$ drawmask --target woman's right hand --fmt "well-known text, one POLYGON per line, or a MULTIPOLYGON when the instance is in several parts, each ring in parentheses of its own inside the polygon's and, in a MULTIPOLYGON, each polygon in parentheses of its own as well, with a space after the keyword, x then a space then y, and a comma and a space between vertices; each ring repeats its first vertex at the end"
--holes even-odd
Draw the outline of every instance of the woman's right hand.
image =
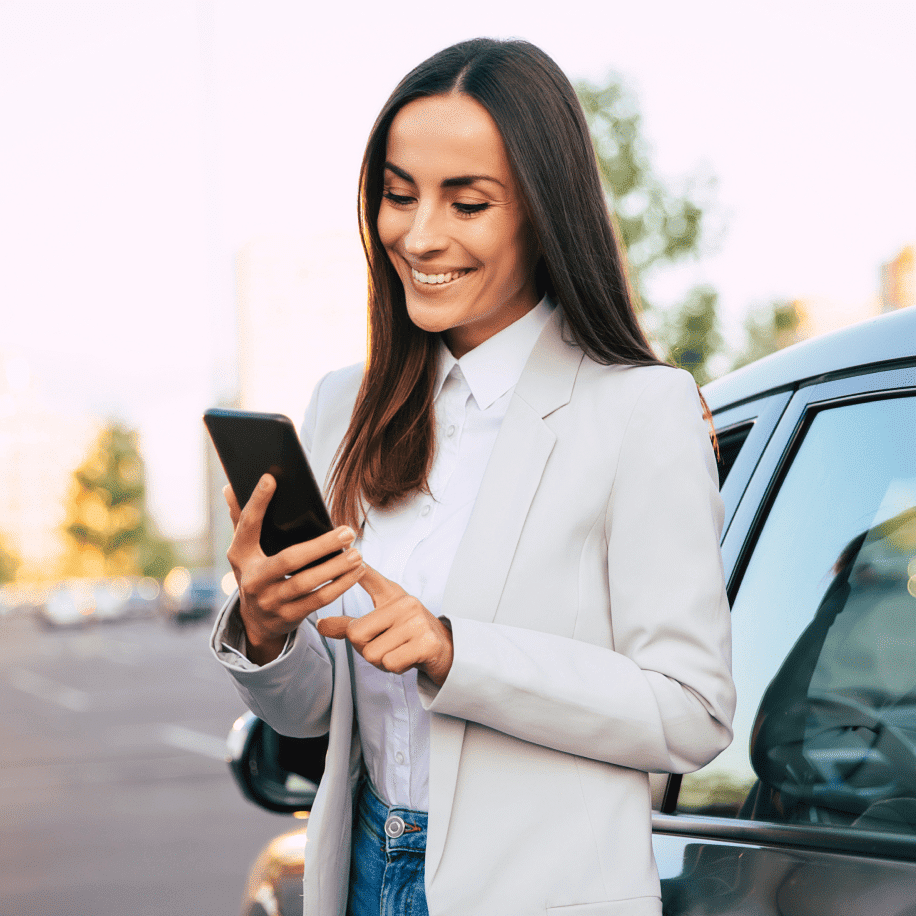
POLYGON ((288 635, 310 614, 333 601, 356 583, 365 571, 360 552, 350 546, 356 537, 349 527, 341 527, 311 540, 287 548, 269 557, 260 548, 262 518, 277 486, 273 476, 264 474, 244 509, 240 509, 232 488, 227 485, 224 489, 235 533, 227 555, 239 587, 241 617, 246 636, 248 657, 260 666, 274 659, 282 652, 288 635), (302 567, 342 548, 345 552, 307 570, 302 567))

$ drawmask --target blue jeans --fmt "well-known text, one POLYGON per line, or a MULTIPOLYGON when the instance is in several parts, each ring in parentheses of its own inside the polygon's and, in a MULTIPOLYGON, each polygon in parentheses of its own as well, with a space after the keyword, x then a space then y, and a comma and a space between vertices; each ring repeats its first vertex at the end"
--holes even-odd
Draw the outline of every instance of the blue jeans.
POLYGON ((388 808, 374 792, 367 778, 359 790, 353 829, 350 882, 347 916, 428 916, 424 883, 428 813, 398 807, 388 808))

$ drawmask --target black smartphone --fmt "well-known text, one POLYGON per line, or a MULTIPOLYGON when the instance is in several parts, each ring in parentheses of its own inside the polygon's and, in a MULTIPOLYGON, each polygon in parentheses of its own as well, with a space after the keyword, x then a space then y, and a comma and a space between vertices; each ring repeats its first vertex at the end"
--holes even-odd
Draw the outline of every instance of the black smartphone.
MULTIPOLYGON (((261 530, 260 545, 265 554, 273 555, 290 546, 314 538, 331 530, 333 526, 319 487, 307 460, 295 428, 289 418, 280 414, 260 413, 229 409, 212 408, 206 411, 203 419, 230 484, 241 507, 245 506, 263 474, 271 473, 277 481, 277 487, 267 508, 261 530)), ((338 550, 308 565, 313 566, 343 551, 338 550)))

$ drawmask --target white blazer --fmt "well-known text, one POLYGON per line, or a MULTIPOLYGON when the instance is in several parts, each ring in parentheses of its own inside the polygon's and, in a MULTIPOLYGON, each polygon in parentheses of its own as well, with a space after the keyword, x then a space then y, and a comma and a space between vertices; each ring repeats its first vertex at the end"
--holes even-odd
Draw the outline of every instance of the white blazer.
MULTIPOLYGON (((652 851, 649 772, 685 772, 704 765, 729 744, 735 696, 730 670, 730 624, 719 545, 723 517, 714 458, 694 382, 687 372, 666 367, 605 367, 565 340, 559 307, 538 341, 514 392, 446 588, 443 609, 453 627, 454 663, 442 689, 420 674, 421 701, 432 713, 426 887, 430 916, 661 916, 659 884, 652 851)), ((253 672, 230 668, 247 706, 283 734, 307 736, 330 732, 327 766, 308 824, 303 908, 307 916, 343 916, 347 900, 353 795, 362 764, 352 697, 352 649, 345 641, 324 643, 308 620, 289 654, 253 672)), ((319 479, 326 475, 348 424, 362 372, 351 368, 328 376, 318 389, 310 458, 319 479)))

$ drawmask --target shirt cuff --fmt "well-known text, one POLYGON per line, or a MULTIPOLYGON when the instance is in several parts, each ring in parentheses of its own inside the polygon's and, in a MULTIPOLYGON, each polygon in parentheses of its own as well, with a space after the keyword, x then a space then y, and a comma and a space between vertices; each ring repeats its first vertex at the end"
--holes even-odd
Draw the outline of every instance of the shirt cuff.
MULTIPOLYGON (((212 639, 212 644, 218 659, 228 666, 245 670, 256 670, 262 667, 247 657, 247 643, 239 612, 238 600, 235 598, 229 602, 217 622, 212 639)), ((296 631, 288 633, 282 652, 272 661, 277 661, 291 651, 295 641, 296 631)))

